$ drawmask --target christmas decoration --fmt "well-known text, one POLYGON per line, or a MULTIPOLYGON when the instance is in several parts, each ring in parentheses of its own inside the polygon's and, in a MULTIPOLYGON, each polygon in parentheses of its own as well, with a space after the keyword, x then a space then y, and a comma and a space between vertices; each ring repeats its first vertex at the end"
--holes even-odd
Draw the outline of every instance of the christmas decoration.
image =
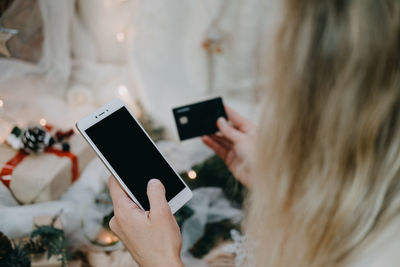
POLYGON ((11 250, 7 252, 7 256, 2 259, 0 263, 1 263, 1 266, 8 267, 16 267, 14 266, 23 267, 31 267, 31 263, 30 261, 28 252, 20 245, 14 243, 13 247, 11 250))
MULTIPOLYGON (((229 1, 221 1, 218 11, 213 14, 215 14, 212 19, 210 24, 206 30, 204 41, 202 42, 202 46, 207 53, 208 82, 208 93, 212 93, 215 89, 215 54, 223 54, 223 43, 224 39, 226 39, 219 27, 220 23, 224 16, 229 1)), ((208 11, 210 12, 210 7, 207 7, 208 11)))
POLYGON ((231 240, 231 235, 230 233, 232 229, 239 229, 240 226, 229 221, 230 220, 225 220, 220 222, 209 224, 206 225, 205 231, 201 239, 198 240, 195 244, 190 250, 193 256, 198 257, 196 258, 201 258, 208 254, 216 245, 223 241, 231 240))
POLYGON ((70 151, 70 145, 68 143, 64 142, 63 144, 62 142, 62 150, 65 152, 70 151))
POLYGON ((214 25, 213 26, 209 28, 206 35, 206 39, 204 40, 202 45, 205 50, 210 54, 215 53, 219 54, 223 52, 222 45, 222 35, 219 29, 214 25))
POLYGON ((46 121, 43 117, 40 121, 41 126, 28 127, 22 130, 18 127, 14 126, 6 141, 12 148, 17 150, 22 149, 26 153, 42 153, 47 148, 51 147, 55 144, 59 143, 62 150, 66 152, 70 150, 70 146, 66 139, 70 138, 75 132, 71 129, 67 131, 56 131, 54 137, 50 135, 51 126, 46 125, 46 121))
POLYGON ((225 195, 229 200, 234 202, 236 205, 241 206, 246 192, 244 187, 237 181, 227 167, 224 161, 218 156, 214 155, 203 162, 193 166, 192 170, 187 173, 181 173, 181 176, 192 190, 201 187, 217 187, 222 189, 225 195), (195 173, 195 178, 193 178, 195 173))
POLYGON ((94 155, 91 149, 84 141, 81 136, 75 135, 73 130, 65 131, 56 131, 53 138, 50 133, 51 127, 47 124, 45 128, 39 125, 21 130, 15 126, 7 139, 8 144, 0 144, 0 180, 5 186, 9 188, 15 198, 21 203, 32 203, 58 199, 63 192, 78 178, 79 173, 79 169, 83 169, 94 155))
POLYGON ((174 214, 174 215, 179 226, 180 227, 182 227, 183 222, 187 219, 193 215, 194 211, 190 208, 187 206, 183 206, 179 211, 174 214))
MULTIPOLYGON (((9 53, 8 57, 11 59, 18 59, 23 61, 38 62, 42 56, 44 36, 44 32, 43 17, 39 5, 39 1, 25 1, 13 0, 11 4, 3 9, 3 13, 0 19, 0 25, 7 28, 17 29, 18 33, 7 42, 7 49, 9 53)), ((2 0, 1 2, 7 1, 9 0, 2 0)))
POLYGON ((27 153, 34 153, 43 152, 46 147, 49 147, 53 145, 55 141, 54 140, 48 132, 43 127, 39 126, 35 126, 26 129, 22 131, 21 138, 22 143, 23 147, 22 149, 27 153))
POLYGON ((15 35, 18 33, 18 30, 13 29, 9 29, 1 27, 0 28, 0 55, 7 56, 5 57, 10 57, 10 53, 7 46, 7 42, 15 35))
MULTIPOLYGON (((193 191, 201 187, 215 187, 222 188, 225 195, 235 206, 241 206, 243 201, 244 187, 238 183, 226 166, 222 159, 217 156, 213 156, 194 166, 193 169, 187 173, 182 173, 181 176, 193 191), (196 174, 195 179, 190 178, 190 174, 196 174)), ((231 231, 233 229, 240 230, 240 222, 233 222, 229 220, 223 220, 218 222, 206 224, 203 236, 188 250, 192 255, 198 258, 201 258, 208 254, 211 250, 221 242, 229 240, 232 240, 231 231)), ((185 221, 194 215, 194 210, 187 205, 186 205, 178 211, 174 215, 181 230, 185 221)), ((102 224, 104 229, 109 229, 109 221, 114 215, 113 211, 112 211, 104 217, 102 224)), ((105 234, 105 238, 109 239, 108 234, 105 234)), ((102 198, 104 203, 104 195, 102 198)))
POLYGON ((21 130, 19 127, 15 126, 12 130, 10 134, 8 136, 6 140, 7 142, 13 149, 18 150, 22 148, 23 146, 20 136, 21 136, 21 130))
POLYGON ((4 261, 8 256, 12 249, 12 245, 10 240, 9 240, 7 236, 5 236, 1 231, 0 234, 0 262, 4 261))
POLYGON ((93 244, 104 247, 108 246, 112 246, 119 242, 119 238, 110 230, 108 230, 104 228, 102 228, 98 234, 96 238, 96 240, 93 244))
POLYGON ((47 216, 36 219, 42 222, 42 224, 35 224, 36 228, 32 232, 28 238, 16 241, 10 241, 4 234, 0 232, 0 266, 8 267, 15 266, 21 267, 40 266, 67 266, 67 261, 70 257, 70 252, 68 251, 66 241, 59 216, 60 215, 50 218, 47 216), (41 257, 46 254, 45 258, 41 257))
POLYGON ((69 254, 66 248, 67 246, 63 230, 54 227, 54 225, 43 225, 45 226, 40 226, 35 229, 30 236, 31 240, 28 246, 31 250, 32 249, 31 253, 40 253, 43 251, 47 251, 47 259, 49 259, 53 256, 59 256, 58 260, 62 262, 62 266, 67 266, 67 259, 69 258, 69 254), (32 243, 34 244, 32 247, 32 243))
MULTIPOLYGON (((180 174, 181 176, 192 190, 205 187, 214 187, 221 188, 226 198, 236 206, 241 207, 243 202, 243 198, 245 193, 245 189, 234 177, 227 167, 223 160, 217 156, 213 156, 196 165, 189 172, 180 174)), ((202 258, 206 255, 216 246, 223 241, 232 240, 231 230, 235 229, 239 231, 240 227, 240 222, 233 222, 229 220, 223 220, 218 222, 206 224, 203 236, 188 250, 194 256, 198 258, 202 258)), ((194 211, 186 205, 178 211, 175 215, 178 225, 182 228, 183 223, 194 214, 194 211)))

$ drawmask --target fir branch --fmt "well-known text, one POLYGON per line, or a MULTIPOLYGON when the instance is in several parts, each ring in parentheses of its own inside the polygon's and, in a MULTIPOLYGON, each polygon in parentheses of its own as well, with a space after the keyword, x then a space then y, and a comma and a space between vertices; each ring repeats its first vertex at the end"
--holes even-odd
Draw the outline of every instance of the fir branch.
POLYGON ((48 259, 53 256, 59 256, 59 260, 61 261, 63 266, 68 266, 66 265, 68 257, 68 254, 66 249, 67 245, 64 234, 64 231, 53 226, 49 225, 45 225, 43 226, 38 226, 31 234, 31 239, 35 242, 41 242, 44 248, 47 252, 47 257, 48 259))
POLYGON ((7 258, 1 260, 1 263, 0 261, 2 267, 31 267, 31 261, 30 263, 29 253, 24 249, 22 245, 14 243, 13 244, 13 248, 9 253, 7 258))
POLYGON ((197 173, 196 179, 190 179, 186 173, 182 173, 181 176, 192 190, 201 187, 217 187, 222 189, 227 199, 233 202, 238 206, 241 207, 243 202, 244 196, 246 192, 245 188, 241 185, 229 170, 226 165, 224 161, 219 157, 215 155, 207 159, 203 162, 193 166, 193 170, 197 173))

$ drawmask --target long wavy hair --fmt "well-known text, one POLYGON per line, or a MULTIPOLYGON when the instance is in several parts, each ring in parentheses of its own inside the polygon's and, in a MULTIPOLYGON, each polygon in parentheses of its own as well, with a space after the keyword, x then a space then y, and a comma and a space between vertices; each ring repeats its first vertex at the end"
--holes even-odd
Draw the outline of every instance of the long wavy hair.
POLYGON ((301 267, 318 266, 342 266, 356 258, 357 254, 387 226, 400 211, 400 0, 286 0, 285 14, 276 42, 272 83, 265 91, 267 101, 261 117, 252 192, 248 199, 248 215, 245 225, 254 255, 253 266, 301 267))

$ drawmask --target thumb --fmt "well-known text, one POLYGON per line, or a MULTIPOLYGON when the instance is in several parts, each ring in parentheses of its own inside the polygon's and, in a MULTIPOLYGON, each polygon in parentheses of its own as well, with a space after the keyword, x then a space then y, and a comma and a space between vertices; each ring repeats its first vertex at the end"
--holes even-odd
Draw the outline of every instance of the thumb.
POLYGON ((239 140, 242 135, 242 133, 229 124, 225 118, 221 117, 217 120, 217 126, 220 132, 228 139, 233 142, 235 142, 239 140))
POLYGON ((163 215, 167 212, 171 212, 165 196, 165 189, 162 183, 157 179, 152 179, 148 182, 147 189, 147 193, 150 205, 150 213, 153 214, 159 214, 163 215))

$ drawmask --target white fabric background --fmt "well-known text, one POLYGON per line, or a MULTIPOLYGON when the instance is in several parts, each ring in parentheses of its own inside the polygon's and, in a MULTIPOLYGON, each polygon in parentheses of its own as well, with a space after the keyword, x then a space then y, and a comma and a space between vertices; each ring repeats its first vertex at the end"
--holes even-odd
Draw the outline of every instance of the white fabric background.
MULTIPOLYGON (((84 115, 95 106, 103 104, 114 97, 118 97, 118 88, 122 85, 128 89, 130 96, 124 96, 133 108, 136 99, 140 99, 148 112, 167 127, 171 136, 176 137, 171 111, 172 107, 200 100, 213 95, 222 95, 227 103, 254 120, 254 90, 259 80, 257 76, 258 49, 270 49, 264 39, 270 40, 275 28, 278 6, 276 0, 221 0, 187 1, 91 0, 38 0, 44 23, 43 57, 38 64, 27 63, 12 59, 0 58, 0 97, 5 100, 7 109, 16 119, 26 123, 27 119, 36 121, 38 116, 59 116, 55 123, 63 121, 64 127, 72 125, 73 121, 84 115), (223 37, 223 53, 215 56, 213 60, 215 78, 212 93, 208 92, 209 67, 207 52, 201 47, 207 31, 215 18, 223 37), (45 108, 38 106, 35 99, 42 96, 59 98, 60 101, 69 100, 67 104, 61 105, 64 110, 60 110, 60 103, 54 106, 50 100, 45 108), (126 36, 122 43, 116 40, 117 32, 123 32, 126 36), (82 95, 85 103, 77 105, 74 99, 82 95), (25 107, 24 113, 17 109, 20 104, 25 107), (29 117, 25 117, 26 110, 31 110, 29 117)), ((15 6, 22 0, 15 0, 15 6)))

